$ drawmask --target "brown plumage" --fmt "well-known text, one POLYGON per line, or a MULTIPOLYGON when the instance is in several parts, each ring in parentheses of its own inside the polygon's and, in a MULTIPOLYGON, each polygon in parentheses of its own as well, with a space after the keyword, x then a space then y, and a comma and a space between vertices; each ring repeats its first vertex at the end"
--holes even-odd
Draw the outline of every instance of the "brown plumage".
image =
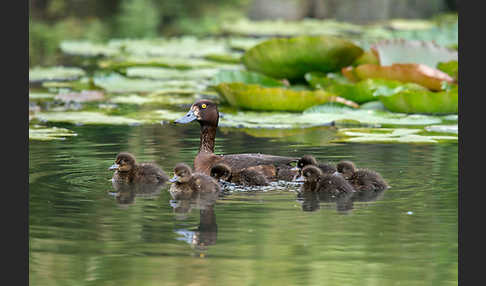
POLYGON ((301 189, 301 192, 315 192, 326 193, 334 196, 338 196, 344 194, 349 194, 355 192, 352 186, 342 177, 338 175, 325 174, 316 166, 312 165, 308 165, 302 169, 302 176, 296 179, 298 181, 305 181, 301 189))
POLYGON ((291 163, 297 162, 298 158, 260 154, 241 154, 219 155, 214 154, 215 138, 219 120, 219 114, 217 104, 209 100, 199 100, 193 104, 187 114, 174 122, 184 124, 197 120, 201 128, 200 145, 198 153, 194 160, 194 168, 196 172, 200 172, 209 175, 212 167, 218 163, 223 163, 229 166, 232 171, 238 171, 249 167, 265 165, 263 172, 268 179, 273 180, 282 177, 287 178, 291 176, 283 175, 292 168, 291 163))
POLYGON ((193 173, 188 165, 183 163, 180 163, 175 166, 174 171, 174 177, 169 180, 172 184, 169 191, 174 199, 189 199, 198 194, 203 193, 220 193, 221 189, 218 183, 211 177, 207 175, 197 172, 193 173))
POLYGON ((220 179, 224 181, 246 186, 265 186, 269 184, 268 181, 262 171, 262 166, 249 167, 238 171, 232 172, 230 167, 226 164, 222 163, 219 163, 214 165, 211 169, 210 173, 212 177, 218 180, 220 179))
POLYGON ((133 183, 141 183, 156 184, 166 182, 168 179, 168 177, 162 169, 157 165, 153 163, 142 163, 138 164, 135 159, 134 155, 127 152, 120 152, 117 156, 115 162, 108 170, 116 170, 113 175, 112 182, 133 183))
POLYGON ((381 176, 380 174, 374 171, 365 169, 356 169, 355 164, 350 161, 342 161, 337 164, 337 171, 358 191, 380 191, 384 190, 388 188, 387 184, 381 176))
POLYGON ((313 165, 319 167, 324 174, 332 174, 336 172, 336 168, 332 165, 331 164, 318 162, 312 155, 304 155, 303 157, 298 160, 296 168, 300 171, 305 167, 309 165, 313 165))

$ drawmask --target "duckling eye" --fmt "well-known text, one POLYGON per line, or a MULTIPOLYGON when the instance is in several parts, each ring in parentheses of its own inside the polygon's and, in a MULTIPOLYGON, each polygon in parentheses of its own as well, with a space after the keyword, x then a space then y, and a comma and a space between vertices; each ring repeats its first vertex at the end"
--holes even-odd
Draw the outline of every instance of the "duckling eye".
POLYGON ((202 103, 201 108, 205 109, 207 106, 206 104, 203 104, 202 103))

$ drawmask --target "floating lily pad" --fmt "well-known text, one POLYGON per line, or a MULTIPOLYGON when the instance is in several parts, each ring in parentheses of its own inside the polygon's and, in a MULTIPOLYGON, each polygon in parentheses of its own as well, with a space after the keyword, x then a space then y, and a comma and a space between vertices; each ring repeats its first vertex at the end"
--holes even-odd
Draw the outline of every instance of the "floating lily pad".
POLYGON ((182 70, 166 68, 156 67, 131 67, 126 69, 126 75, 129 77, 136 77, 156 79, 193 79, 210 78, 215 75, 218 71, 218 69, 212 68, 191 69, 187 70, 182 70))
POLYGON ((281 87, 286 86, 284 82, 271 78, 259 73, 243 70, 221 70, 211 79, 211 85, 215 86, 221 83, 229 83, 236 82, 248 84, 258 84, 265 87, 281 87))
POLYGON ((135 66, 142 67, 162 67, 180 69, 205 68, 216 68, 224 66, 229 66, 203 59, 185 58, 156 57, 138 56, 129 56, 127 57, 123 57, 117 58, 98 61, 98 65, 100 68, 117 70, 135 66))
POLYGON ((65 140, 67 136, 68 137, 76 136, 78 135, 74 132, 70 130, 65 128, 51 127, 47 127, 39 125, 32 125, 34 126, 29 126, 29 140, 38 140, 42 141, 59 140, 65 140))
POLYGON ((217 62, 235 64, 240 64, 241 62, 241 54, 239 53, 228 53, 224 54, 208 54, 204 56, 204 59, 217 62))
POLYGON ((44 92, 29 92, 29 99, 51 99, 55 97, 56 95, 56 94, 44 92))
POLYGON ((332 72, 351 64, 363 53, 362 49, 351 42, 343 39, 327 36, 302 36, 291 38, 274 38, 261 43, 246 51, 242 58, 244 65, 250 70, 262 73, 270 77, 279 78, 295 79, 302 78, 306 72, 316 71, 327 72, 332 72))
POLYGON ((137 79, 129 78, 116 74, 111 74, 111 75, 94 78, 94 84, 110 93, 125 93, 146 92, 163 91, 172 93, 176 93, 181 90, 184 91, 194 93, 200 90, 204 89, 205 85, 191 80, 180 80, 164 81, 145 79, 137 79))
MULTIPOLYGON (((367 79, 354 83, 349 80, 341 74, 337 73, 329 73, 325 74, 313 72, 305 74, 305 78, 312 87, 325 90, 347 99, 351 100, 360 104, 376 100, 377 100, 373 93, 378 89, 383 87, 390 88, 396 88, 404 85, 404 83, 398 81, 378 79, 367 79)), ((418 89, 427 90, 426 88, 416 85, 414 86, 418 89)), ((405 85, 415 85, 413 83, 405 84, 405 85)))
POLYGON ((109 115, 97 112, 85 111, 75 111, 71 112, 42 112, 37 114, 36 118, 42 121, 53 122, 64 122, 76 124, 99 124, 122 125, 131 125, 143 123, 143 121, 138 120, 121 116, 109 115))
POLYGON ((267 38, 263 38, 243 37, 230 37, 229 40, 228 44, 230 48, 239 51, 243 51, 243 52, 264 41, 268 39, 267 38))
POLYGON ((388 110, 395 112, 410 113, 439 114, 453 114, 458 112, 458 89, 457 85, 450 89, 438 92, 433 92, 425 90, 420 90, 403 87, 399 87, 392 89, 381 89, 375 93, 388 110))
POLYGON ((57 95, 56 95, 55 99, 60 100, 66 102, 74 101, 75 102, 83 102, 100 101, 104 99, 104 95, 102 92, 98 91, 89 91, 83 90, 85 91, 79 92, 61 93, 57 95))
POLYGON ((187 104, 192 104, 196 98, 193 96, 188 96, 168 95, 150 94, 142 96, 135 94, 128 95, 111 97, 110 102, 116 103, 141 105, 148 104, 162 104, 166 105, 187 104))
POLYGON ((235 82, 233 83, 222 83, 216 86, 216 90, 227 100, 230 105, 243 109, 274 111, 302 111, 312 106, 322 104, 328 102, 338 102, 355 108, 360 107, 355 103, 330 93, 321 90, 311 91, 299 91, 283 88, 276 88, 264 87, 254 84, 246 84, 235 82))
POLYGON ((393 40, 388 40, 382 41, 372 46, 371 48, 378 58, 380 65, 387 66, 399 63, 407 64, 411 63, 427 65, 431 68, 435 68, 439 62, 446 62, 458 59, 458 54, 457 52, 441 46, 429 41, 415 41, 399 39, 395 39, 393 40))
POLYGON ((405 83, 410 82, 416 83, 428 88, 431 90, 442 90, 442 82, 454 83, 456 81, 447 74, 436 69, 420 64, 394 64, 390 66, 382 66, 374 64, 364 64, 353 68, 349 67, 343 70, 343 74, 351 80, 373 78, 377 78, 400 81, 405 83))
POLYGON ((389 128, 381 128, 377 129, 369 128, 361 128, 357 129, 340 129, 338 135, 342 136, 341 138, 333 140, 332 142, 352 142, 369 143, 367 142, 380 143, 437 143, 446 140, 457 140, 457 136, 440 136, 421 134, 422 130, 418 129, 409 129, 399 128, 395 129, 389 128))
POLYGON ((73 67, 53 66, 55 67, 35 67, 29 70, 29 82, 33 83, 37 82, 52 81, 70 81, 75 80, 85 75, 85 72, 81 68, 73 67))
POLYGON ((452 60, 454 61, 445 62, 441 62, 437 64, 437 69, 438 69, 446 73, 452 77, 453 77, 456 82, 458 78, 458 61, 456 60, 452 60))
POLYGON ((70 55, 77 55, 86 57, 109 56, 113 56, 121 52, 118 48, 109 46, 106 44, 94 43, 87 41, 61 41, 60 48, 63 53, 70 55))
POLYGON ((458 125, 432 125, 430 126, 426 126, 425 129, 426 130, 430 132, 447 133, 451 133, 458 134, 458 125))

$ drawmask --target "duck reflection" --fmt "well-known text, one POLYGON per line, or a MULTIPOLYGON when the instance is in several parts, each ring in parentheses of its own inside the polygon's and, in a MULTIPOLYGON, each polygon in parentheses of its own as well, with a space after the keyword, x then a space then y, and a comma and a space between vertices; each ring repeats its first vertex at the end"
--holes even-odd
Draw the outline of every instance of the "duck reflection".
POLYGON ((176 199, 170 201, 172 207, 177 220, 183 220, 188 218, 193 209, 199 209, 199 218, 200 218, 198 227, 194 229, 181 228, 174 231, 181 236, 178 240, 184 241, 190 245, 195 250, 197 255, 201 257, 205 257, 205 251, 207 251, 209 246, 215 244, 217 240, 217 234, 218 230, 214 208, 215 203, 219 197, 219 193, 209 193, 193 192, 190 197, 182 198, 180 196, 176 199))

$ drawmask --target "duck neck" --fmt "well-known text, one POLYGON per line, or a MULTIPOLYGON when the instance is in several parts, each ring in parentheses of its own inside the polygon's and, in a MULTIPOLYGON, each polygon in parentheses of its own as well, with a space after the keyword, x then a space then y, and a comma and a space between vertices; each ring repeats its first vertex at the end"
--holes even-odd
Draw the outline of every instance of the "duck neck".
POLYGON ((210 153, 214 153, 214 149, 216 132, 216 127, 214 126, 205 125, 201 125, 201 133, 200 142, 199 153, 204 152, 210 153))

